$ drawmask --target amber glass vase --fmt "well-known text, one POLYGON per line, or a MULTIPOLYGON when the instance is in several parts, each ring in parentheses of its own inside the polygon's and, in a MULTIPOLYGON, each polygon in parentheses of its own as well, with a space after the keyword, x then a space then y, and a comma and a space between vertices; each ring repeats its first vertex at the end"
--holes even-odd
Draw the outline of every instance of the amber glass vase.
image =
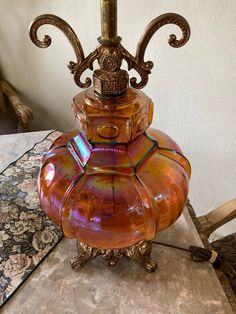
POLYGON ((162 132, 148 127, 152 120, 153 110, 152 101, 142 92, 129 88, 126 94, 117 100, 102 100, 98 98, 91 87, 88 91, 82 93, 75 97, 73 107, 78 127, 64 134, 55 141, 48 153, 44 156, 39 178, 39 184, 40 198, 43 209, 54 222, 60 225, 65 235, 71 238, 76 238, 93 247, 109 249, 129 247, 143 240, 152 240, 158 231, 165 229, 177 219, 182 212, 187 198, 188 190, 188 180, 190 176, 190 165, 177 144, 168 136, 162 132))

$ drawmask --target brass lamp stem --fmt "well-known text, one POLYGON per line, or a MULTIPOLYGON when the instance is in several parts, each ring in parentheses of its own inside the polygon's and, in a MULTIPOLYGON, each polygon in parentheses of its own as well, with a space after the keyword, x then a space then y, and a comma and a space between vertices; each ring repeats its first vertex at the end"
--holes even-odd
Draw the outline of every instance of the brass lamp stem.
POLYGON ((104 41, 113 42, 116 40, 117 36, 117 0, 100 0, 101 16, 101 39, 104 41))

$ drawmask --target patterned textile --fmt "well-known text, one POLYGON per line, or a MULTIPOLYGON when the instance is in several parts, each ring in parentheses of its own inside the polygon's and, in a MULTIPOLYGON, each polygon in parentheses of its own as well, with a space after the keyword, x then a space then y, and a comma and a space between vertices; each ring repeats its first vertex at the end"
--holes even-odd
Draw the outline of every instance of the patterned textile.
POLYGON ((0 175, 0 307, 4 304, 15 291, 34 270, 42 260, 62 238, 62 233, 57 225, 53 224, 40 208, 37 190, 37 178, 41 157, 49 148, 54 140, 62 133, 54 132, 47 136, 43 141, 36 144, 33 149, 27 152, 19 159, 7 167, 0 175))

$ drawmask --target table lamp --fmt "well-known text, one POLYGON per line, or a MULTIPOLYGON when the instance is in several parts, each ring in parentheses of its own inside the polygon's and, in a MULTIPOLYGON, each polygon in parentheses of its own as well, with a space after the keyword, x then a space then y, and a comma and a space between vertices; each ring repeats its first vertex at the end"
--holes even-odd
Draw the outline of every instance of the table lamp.
POLYGON ((37 47, 45 48, 51 45, 51 38, 46 34, 41 41, 36 33, 42 24, 52 24, 64 33, 75 51, 76 61, 67 63, 77 85, 85 90, 74 97, 72 105, 77 127, 60 136, 43 157, 38 180, 39 198, 43 209, 53 222, 59 225, 67 238, 77 238, 78 256, 71 261, 72 268, 78 270, 88 261, 98 256, 104 257, 109 266, 114 266, 124 256, 141 263, 148 272, 155 272, 158 263, 151 257, 152 241, 156 235, 176 221, 184 209, 188 193, 188 183, 191 171, 190 165, 177 144, 167 135, 161 131, 149 128, 153 117, 153 101, 140 90, 147 84, 153 63, 143 59, 149 42, 156 31, 165 24, 176 24, 182 31, 182 38, 178 39, 172 34, 169 38, 169 44, 176 48, 183 46, 189 39, 190 29, 186 20, 178 14, 168 13, 155 18, 147 27, 138 43, 135 56, 131 55, 121 44, 121 39, 117 34, 117 0, 101 0, 101 35, 98 39, 99 46, 85 58, 80 41, 71 27, 59 17, 49 14, 39 16, 30 25, 30 38, 37 47), (98 61, 100 68, 93 71, 93 84, 90 78, 81 81, 81 76, 86 69, 93 70, 94 61, 98 61), (121 68, 123 59, 128 64, 128 70, 135 69, 141 78, 129 77, 128 72, 121 68))

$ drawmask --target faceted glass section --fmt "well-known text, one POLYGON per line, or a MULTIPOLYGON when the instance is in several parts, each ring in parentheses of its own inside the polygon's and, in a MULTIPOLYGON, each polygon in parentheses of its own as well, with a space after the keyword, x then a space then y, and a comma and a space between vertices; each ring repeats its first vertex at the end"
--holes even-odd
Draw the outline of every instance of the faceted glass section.
POLYGON ((120 143, 128 143, 132 141, 141 134, 146 131, 152 121, 153 109, 153 104, 150 98, 143 93, 132 88, 128 88, 127 93, 118 98, 108 99, 102 99, 96 96, 92 87, 86 91, 82 92, 75 97, 72 104, 77 126, 85 135, 89 142, 94 144, 103 143, 113 144, 120 143))

